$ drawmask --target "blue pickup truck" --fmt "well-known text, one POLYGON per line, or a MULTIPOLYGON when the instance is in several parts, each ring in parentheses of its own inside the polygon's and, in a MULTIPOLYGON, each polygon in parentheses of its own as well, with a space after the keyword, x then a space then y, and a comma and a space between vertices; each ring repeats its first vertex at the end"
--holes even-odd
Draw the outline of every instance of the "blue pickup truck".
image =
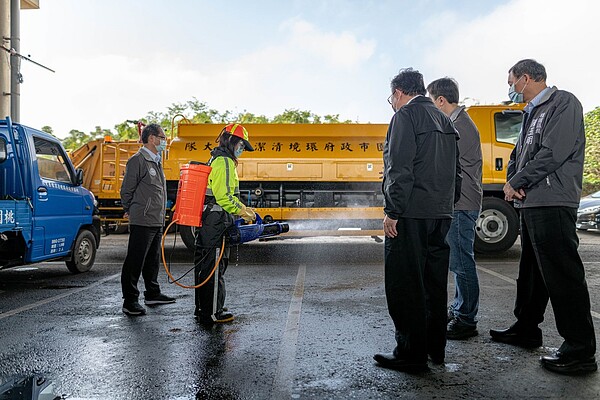
POLYGON ((82 186, 84 171, 74 168, 60 141, 47 133, 18 124, 13 124, 10 119, 0 120, 0 269, 14 266, 53 260, 64 260, 70 272, 77 273, 88 271, 93 265, 100 240, 100 219, 97 213, 94 195, 82 186))

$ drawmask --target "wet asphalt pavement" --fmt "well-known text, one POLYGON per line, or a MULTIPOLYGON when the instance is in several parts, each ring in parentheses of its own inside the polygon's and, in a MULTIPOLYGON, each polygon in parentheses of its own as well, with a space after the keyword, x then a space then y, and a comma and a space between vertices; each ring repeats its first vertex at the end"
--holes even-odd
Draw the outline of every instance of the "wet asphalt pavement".
MULTIPOLYGON (((373 399, 412 398, 464 399, 479 398, 523 398, 600 399, 600 373, 579 377, 562 376, 541 369, 539 358, 561 345, 550 307, 543 324, 544 348, 528 350, 492 342, 487 334, 490 328, 506 328, 513 322, 512 311, 519 246, 498 257, 478 257, 481 291, 478 336, 465 341, 448 341, 446 363, 419 375, 378 368, 372 359, 374 353, 391 351, 394 346, 393 326, 387 312, 383 283, 383 244, 365 237, 292 239, 250 243, 239 247, 239 261, 234 247, 227 275, 227 305, 237 318, 233 323, 208 328, 195 322, 193 292, 168 284, 163 270, 158 278, 164 293, 177 297, 177 303, 150 308, 144 317, 128 317, 121 313, 120 270, 126 252, 127 234, 104 237, 92 271, 72 276, 63 263, 48 263, 0 271, 0 385, 12 377, 39 374, 53 382, 52 392, 70 399, 373 399)), ((600 232, 582 232, 580 251, 585 263, 597 335, 600 339, 600 232)), ((191 257, 179 239, 170 259, 175 277, 191 268, 191 257)), ((190 285, 191 276, 183 281, 190 285)))

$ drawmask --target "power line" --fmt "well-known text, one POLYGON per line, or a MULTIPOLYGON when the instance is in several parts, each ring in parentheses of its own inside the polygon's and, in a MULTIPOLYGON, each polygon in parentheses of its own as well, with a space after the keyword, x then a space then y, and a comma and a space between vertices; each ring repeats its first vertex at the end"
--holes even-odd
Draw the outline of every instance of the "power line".
POLYGON ((0 45, 0 48, 4 50, 10 54, 18 57, 24 60, 28 61, 49 71, 55 73, 55 71, 50 68, 43 65, 33 60, 26 56, 20 54, 15 51, 14 49, 10 49, 0 45))

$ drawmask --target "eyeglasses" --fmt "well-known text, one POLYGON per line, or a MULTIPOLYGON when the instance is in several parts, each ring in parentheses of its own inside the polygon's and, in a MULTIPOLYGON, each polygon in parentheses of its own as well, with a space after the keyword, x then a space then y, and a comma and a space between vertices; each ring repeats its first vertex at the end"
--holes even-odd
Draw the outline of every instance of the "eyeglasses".
POLYGON ((166 140, 167 139, 166 136, 162 136, 154 135, 157 137, 163 140, 166 140))
POLYGON ((387 102, 391 105, 392 105, 392 101, 394 93, 393 93, 387 98, 387 102))

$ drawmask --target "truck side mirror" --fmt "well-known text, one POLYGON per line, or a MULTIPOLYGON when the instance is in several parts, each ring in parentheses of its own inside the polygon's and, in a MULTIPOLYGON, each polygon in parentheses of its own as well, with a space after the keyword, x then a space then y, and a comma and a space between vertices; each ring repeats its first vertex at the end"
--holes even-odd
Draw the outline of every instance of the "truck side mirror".
POLYGON ((76 183, 77 185, 81 185, 83 184, 84 174, 83 169, 79 168, 77 169, 76 170, 76 183))

